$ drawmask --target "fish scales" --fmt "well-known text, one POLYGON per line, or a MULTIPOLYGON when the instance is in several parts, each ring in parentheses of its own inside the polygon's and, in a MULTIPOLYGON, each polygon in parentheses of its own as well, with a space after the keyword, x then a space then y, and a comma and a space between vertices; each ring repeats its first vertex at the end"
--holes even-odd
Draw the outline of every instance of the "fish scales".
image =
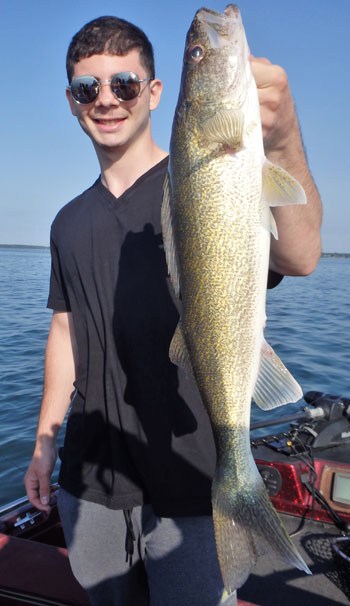
POLYGON ((168 267, 175 290, 182 302, 181 318, 170 347, 171 360, 192 372, 211 422, 217 451, 217 463, 212 488, 213 514, 218 557, 225 586, 230 593, 244 583, 259 555, 268 551, 308 572, 307 567, 287 535, 269 499, 251 453, 249 435, 251 395, 260 406, 267 409, 300 398, 302 394, 300 388, 263 338, 270 232, 277 233, 269 206, 290 203, 305 203, 305 195, 300 185, 283 170, 267 162, 263 148, 258 97, 249 62, 249 52, 238 8, 230 4, 223 15, 207 8, 197 11, 187 36, 180 93, 174 118, 170 149, 169 173, 165 184, 162 214, 163 234, 168 267))
MULTIPOLYGON (((246 368, 251 368, 258 355, 259 344, 256 332, 261 330, 256 321, 256 310, 260 305, 262 315, 266 284, 261 283, 260 271, 267 272, 267 255, 263 254, 264 247, 268 246, 269 233, 261 231, 261 221, 266 222, 264 206, 260 203, 261 193, 261 164, 240 158, 237 168, 237 158, 230 154, 219 154, 212 161, 193 171, 186 177, 188 165, 180 166, 174 175, 172 182, 175 186, 174 197, 178 202, 174 211, 176 241, 181 277, 181 289, 183 305, 182 325, 191 355, 192 365, 198 384, 203 384, 204 403, 218 423, 229 417, 232 423, 242 422, 241 403, 251 398, 253 375, 248 382, 246 368), (250 186, 244 197, 240 183, 244 172, 250 171, 250 186), (196 348, 195 341, 201 339, 202 347, 196 348), (218 392, 221 396, 219 403, 215 396, 218 392), (200 200, 191 192, 200 193, 200 200), (228 334, 234 337, 230 340, 226 339, 228 334), (242 334, 242 324, 246 328, 242 334)), ((188 148, 186 156, 197 157, 196 149, 191 150, 190 126, 191 122, 189 114, 187 118, 188 148)), ((179 151, 175 142, 172 152, 181 154, 185 145, 183 140, 179 151)), ((191 109, 191 114, 197 115, 195 104, 191 109)))

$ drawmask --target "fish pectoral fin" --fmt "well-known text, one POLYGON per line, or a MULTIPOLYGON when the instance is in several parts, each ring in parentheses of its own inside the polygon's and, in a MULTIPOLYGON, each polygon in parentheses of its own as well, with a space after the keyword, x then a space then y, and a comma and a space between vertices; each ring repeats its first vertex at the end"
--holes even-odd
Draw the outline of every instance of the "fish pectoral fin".
POLYGON ((278 234, 277 225, 274 217, 270 209, 270 231, 276 240, 278 240, 278 234))
POLYGON ((288 403, 297 401, 304 396, 301 387, 287 369, 267 342, 263 339, 260 358, 260 365, 257 379, 252 398, 259 407, 264 410, 269 410, 288 403))
POLYGON ((175 291, 175 294, 179 299, 180 295, 180 284, 178 268, 176 258, 176 253, 172 220, 171 209, 171 187, 169 173, 167 173, 163 187, 163 201, 161 211, 161 219, 163 238, 164 247, 166 259, 169 275, 175 291))
POLYGON ((181 319, 177 326, 171 342, 170 344, 169 353, 170 360, 175 364, 183 368, 189 372, 193 375, 192 367, 188 352, 183 333, 181 322, 181 319))
POLYGON ((235 150, 242 146, 243 137, 244 117, 243 113, 240 109, 226 108, 221 109, 211 117, 204 122, 202 126, 202 132, 209 143, 219 143, 235 150))
POLYGON ((269 206, 282 206, 292 204, 306 204, 307 201, 304 189, 296 179, 290 175, 287 171, 265 159, 262 170, 263 186, 263 196, 269 206))

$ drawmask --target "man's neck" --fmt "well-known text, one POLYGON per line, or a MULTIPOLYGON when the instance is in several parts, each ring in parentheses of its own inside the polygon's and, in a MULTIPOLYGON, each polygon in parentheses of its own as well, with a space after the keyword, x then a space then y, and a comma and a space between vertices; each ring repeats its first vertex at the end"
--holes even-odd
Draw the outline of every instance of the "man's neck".
POLYGON ((125 150, 106 150, 96 149, 97 154, 101 169, 101 181, 111 192, 114 196, 119 197, 140 177, 168 155, 165 151, 158 147, 152 139, 146 144, 136 145, 125 150))

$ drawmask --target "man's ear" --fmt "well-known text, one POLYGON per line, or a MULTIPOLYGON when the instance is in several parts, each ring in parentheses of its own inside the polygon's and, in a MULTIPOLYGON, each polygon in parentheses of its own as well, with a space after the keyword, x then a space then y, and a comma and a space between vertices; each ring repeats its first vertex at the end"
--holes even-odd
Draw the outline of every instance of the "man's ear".
POLYGON ((77 115, 76 112, 76 106, 74 101, 72 97, 70 89, 67 86, 66 91, 66 97, 69 103, 72 114, 75 116, 77 115))
POLYGON ((155 79, 150 82, 150 110, 152 111, 156 109, 160 101, 161 95, 163 89, 163 85, 160 79, 155 79))

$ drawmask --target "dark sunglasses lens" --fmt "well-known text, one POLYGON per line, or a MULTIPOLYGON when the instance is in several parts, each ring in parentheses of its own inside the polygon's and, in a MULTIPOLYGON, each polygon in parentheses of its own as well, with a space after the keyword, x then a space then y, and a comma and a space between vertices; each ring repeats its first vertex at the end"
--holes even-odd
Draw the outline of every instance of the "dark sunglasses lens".
POLYGON ((93 102, 97 98, 99 91, 99 85, 98 81, 94 78, 89 76, 84 76, 72 80, 71 86, 70 88, 72 96, 78 103, 83 104, 87 104, 93 102))
POLYGON ((137 75, 129 72, 122 73, 116 74, 113 78, 111 82, 111 87, 113 92, 119 100, 124 101, 129 101, 136 98, 140 92, 140 84, 139 79, 137 75))

